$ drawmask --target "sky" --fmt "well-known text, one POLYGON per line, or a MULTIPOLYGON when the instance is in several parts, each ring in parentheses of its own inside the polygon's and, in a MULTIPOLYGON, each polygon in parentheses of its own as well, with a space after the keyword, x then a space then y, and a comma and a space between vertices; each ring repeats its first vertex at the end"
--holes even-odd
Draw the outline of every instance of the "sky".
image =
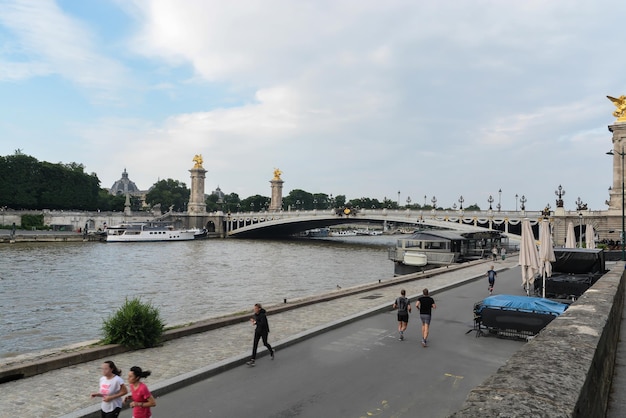
POLYGON ((578 197, 593 210, 605 210, 613 175, 612 143, 613 105, 606 96, 626 95, 626 57, 622 33, 626 2, 601 0, 458 1, 392 0, 237 0, 231 2, 204 0, 0 0, 0 155, 12 155, 17 149, 42 161, 84 164, 86 173, 96 173, 103 187, 111 187, 125 170, 142 191, 160 180, 171 178, 189 185, 194 154, 202 154, 206 171, 205 193, 219 187, 227 194, 270 196, 274 168, 282 170, 284 196, 294 189, 358 198, 365 197, 423 204, 436 197, 438 206, 451 207, 463 196, 464 206, 475 204, 486 210, 489 196, 505 210, 515 210, 524 195, 528 211, 555 205, 555 190, 562 185, 565 210, 575 210, 578 197))

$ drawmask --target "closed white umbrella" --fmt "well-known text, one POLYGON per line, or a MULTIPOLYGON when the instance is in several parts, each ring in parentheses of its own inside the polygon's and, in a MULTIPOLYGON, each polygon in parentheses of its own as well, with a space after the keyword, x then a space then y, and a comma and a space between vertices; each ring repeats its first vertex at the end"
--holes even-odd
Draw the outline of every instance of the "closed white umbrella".
POLYGON ((522 221, 520 250, 519 255, 519 264, 522 270, 522 283, 527 293, 530 294, 530 286, 534 284, 535 277, 540 267, 539 254, 537 250, 533 233, 530 222, 527 218, 522 221))
POLYGON ((574 226, 573 222, 570 221, 568 224, 566 237, 565 244, 564 248, 576 248, 576 240, 574 226))
POLYGON ((591 249, 595 249, 595 234, 593 226, 591 224, 587 224, 586 227, 586 248, 591 249))
POLYGON ((546 277, 550 277, 552 273, 552 262, 556 261, 550 229, 549 221, 545 219, 541 222, 539 231, 540 245, 539 255, 540 265, 540 270, 543 280, 543 296, 545 299, 546 281, 546 277))

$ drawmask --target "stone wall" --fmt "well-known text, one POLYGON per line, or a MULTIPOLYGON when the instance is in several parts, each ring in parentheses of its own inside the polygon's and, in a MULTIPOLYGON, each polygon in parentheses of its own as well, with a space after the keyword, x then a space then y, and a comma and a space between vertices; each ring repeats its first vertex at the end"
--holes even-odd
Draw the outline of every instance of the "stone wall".
POLYGON ((450 416, 455 418, 466 417, 604 417, 606 413, 624 303, 624 262, 618 262, 614 268, 605 275, 563 314, 553 321, 539 334, 510 358, 508 362, 469 394, 462 408, 450 416))

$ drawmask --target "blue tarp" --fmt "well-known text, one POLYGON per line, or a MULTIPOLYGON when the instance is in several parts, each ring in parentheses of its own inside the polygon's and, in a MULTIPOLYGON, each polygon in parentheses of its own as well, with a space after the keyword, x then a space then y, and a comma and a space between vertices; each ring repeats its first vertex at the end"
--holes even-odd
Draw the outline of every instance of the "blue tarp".
POLYGON ((481 303, 481 305, 478 309, 478 314, 484 308, 491 308, 511 310, 516 310, 526 312, 542 313, 551 314, 557 316, 561 314, 567 309, 568 305, 563 303, 556 302, 549 299, 536 297, 509 295, 495 295, 485 298, 481 303))

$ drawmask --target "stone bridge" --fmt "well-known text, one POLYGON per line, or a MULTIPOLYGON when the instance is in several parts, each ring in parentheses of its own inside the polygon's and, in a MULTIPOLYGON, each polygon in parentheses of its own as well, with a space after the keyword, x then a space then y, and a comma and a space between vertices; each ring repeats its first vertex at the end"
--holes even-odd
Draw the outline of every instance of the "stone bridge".
MULTIPOLYGON (((414 210, 366 209, 354 210, 342 208, 304 211, 254 212, 216 214, 211 220, 216 232, 226 237, 261 238, 286 236, 312 229, 337 225, 352 224, 356 225, 371 224, 381 224, 385 228, 394 226, 401 227, 425 225, 462 231, 478 231, 482 229, 492 229, 502 231, 514 240, 519 239, 521 228, 520 222, 527 217, 531 221, 537 237, 537 224, 543 217, 543 211, 464 211, 430 211, 414 210)), ((584 235, 587 223, 593 225, 597 239, 613 239, 619 241, 621 226, 621 216, 612 216, 606 211, 568 211, 560 210, 550 212, 548 218, 552 226, 555 245, 560 246, 564 244, 568 223, 573 222, 577 239, 584 235)))

